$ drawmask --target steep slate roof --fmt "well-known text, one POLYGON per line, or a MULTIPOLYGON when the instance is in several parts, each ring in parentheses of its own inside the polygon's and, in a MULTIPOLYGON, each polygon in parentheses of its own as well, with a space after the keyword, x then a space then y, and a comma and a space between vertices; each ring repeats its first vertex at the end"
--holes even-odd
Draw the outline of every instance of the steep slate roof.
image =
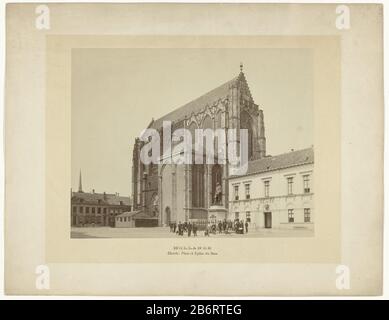
POLYGON ((150 125, 151 128, 158 129, 162 127, 163 121, 174 121, 181 120, 185 118, 185 116, 189 116, 193 113, 197 113, 208 105, 211 105, 220 99, 226 98, 229 94, 231 85, 232 85, 238 81, 246 81, 244 74, 241 72, 238 76, 216 88, 203 95, 196 99, 180 107, 160 118, 152 122, 150 125))
POLYGON ((130 205, 130 197, 120 196, 119 196, 115 194, 94 193, 80 192, 72 192, 72 201, 78 202, 79 203, 81 199, 86 203, 95 204, 119 205, 120 205, 120 201, 122 201, 122 205, 126 205, 126 206, 130 205), (101 200, 100 204, 99 200, 101 200))
POLYGON ((247 171, 246 175, 265 172, 270 171, 287 168, 299 165, 308 164, 314 163, 314 152, 312 147, 304 149, 290 152, 274 156, 267 157, 249 162, 247 171))

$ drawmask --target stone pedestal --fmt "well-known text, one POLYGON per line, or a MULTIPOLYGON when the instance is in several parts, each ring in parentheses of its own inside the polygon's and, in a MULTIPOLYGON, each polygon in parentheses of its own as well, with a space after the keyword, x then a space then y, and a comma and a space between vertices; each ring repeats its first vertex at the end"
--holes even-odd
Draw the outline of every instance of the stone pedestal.
POLYGON ((227 219, 227 215, 228 211, 225 207, 217 205, 212 205, 208 210, 208 220, 209 222, 216 221, 223 221, 223 220, 227 219))

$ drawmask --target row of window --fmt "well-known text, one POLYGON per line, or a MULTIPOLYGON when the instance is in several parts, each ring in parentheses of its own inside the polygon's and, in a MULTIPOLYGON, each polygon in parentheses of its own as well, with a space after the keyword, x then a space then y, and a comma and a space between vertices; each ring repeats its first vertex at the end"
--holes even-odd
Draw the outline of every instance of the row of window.
MULTIPOLYGON (((126 222, 127 221, 127 217, 120 217, 116 218, 118 221, 123 222, 123 221, 126 222)), ((130 217, 128 217, 128 221, 130 221, 130 217)))
MULTIPOLYGON (((102 199, 98 199, 97 202, 99 204, 103 204, 103 200, 102 199)), ((119 201, 119 205, 122 205, 120 206, 124 205, 124 202, 123 201, 119 201)), ((84 199, 81 198, 79 201, 82 203, 84 202, 84 199)))
MULTIPOLYGON (((107 212, 107 208, 95 207, 85 207, 85 211, 86 215, 87 214, 91 212, 93 214, 97 212, 99 214, 103 213, 106 214, 107 212)), ((125 211, 126 210, 118 209, 110 209, 109 213, 121 213, 125 211)), ((79 206, 81 207, 78 207, 78 213, 84 213, 84 208, 83 206, 79 206)), ((77 213, 77 206, 73 206, 73 213, 77 213)))
MULTIPOLYGON (((310 193, 310 179, 309 175, 304 175, 303 178, 303 193, 310 193)), ((293 191, 294 177, 287 177, 287 194, 289 195, 293 195, 293 191)), ((265 198, 270 196, 270 181, 265 179, 264 184, 264 194, 265 198)), ((250 199, 251 195, 250 194, 250 183, 246 183, 245 186, 245 198, 246 200, 250 199)), ((236 201, 239 200, 239 185, 234 185, 234 198, 236 201)))
MULTIPOLYGON (((304 208, 304 222, 308 222, 307 223, 311 222, 311 209, 309 208, 304 208)), ((294 223, 294 209, 288 209, 288 222, 290 223, 294 223)))
MULTIPOLYGON (((307 223, 311 222, 311 209, 309 208, 304 208, 304 222, 307 223)), ((294 223, 294 209, 288 209, 288 222, 290 223, 294 223)), ((251 213, 250 211, 246 211, 246 220, 247 222, 251 222, 251 213)), ((239 219, 239 212, 236 212, 235 215, 235 219, 239 219)))
MULTIPOLYGON (((252 212, 248 211, 246 213, 246 221, 250 223, 251 221, 251 213, 252 212)), ((239 212, 236 212, 235 215, 235 219, 238 219, 239 221, 239 212)))
POLYGON ((79 223, 87 223, 85 224, 92 223, 102 223, 101 217, 97 216, 86 216, 83 218, 84 217, 79 217, 78 222, 79 223))

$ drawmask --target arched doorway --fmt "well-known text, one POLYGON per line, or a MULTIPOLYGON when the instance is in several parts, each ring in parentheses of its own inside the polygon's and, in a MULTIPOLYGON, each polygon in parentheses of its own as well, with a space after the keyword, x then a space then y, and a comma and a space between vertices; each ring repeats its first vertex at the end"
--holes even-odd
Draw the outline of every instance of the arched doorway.
POLYGON ((272 213, 269 204, 266 204, 264 208, 264 228, 272 228, 272 213))
POLYGON ((165 210, 165 217, 164 221, 165 219, 164 223, 167 225, 169 225, 171 221, 171 212, 170 207, 166 207, 165 210))
POLYGON ((270 211, 266 211, 265 213, 264 211, 264 227, 267 228, 272 228, 272 213, 270 211))

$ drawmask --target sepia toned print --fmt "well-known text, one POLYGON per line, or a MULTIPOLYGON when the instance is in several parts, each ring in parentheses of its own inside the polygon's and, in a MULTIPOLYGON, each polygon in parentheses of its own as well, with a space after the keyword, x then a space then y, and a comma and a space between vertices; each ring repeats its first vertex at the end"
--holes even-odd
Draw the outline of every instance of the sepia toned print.
MULTIPOLYGON (((47 169, 48 183, 56 182, 56 188, 47 188, 46 221, 46 258, 52 262, 186 262, 235 262, 338 261, 340 252, 340 223, 339 189, 339 142, 336 138, 339 132, 339 39, 335 37, 151 37, 91 36, 50 36, 47 41, 48 55, 48 104, 47 115, 52 121, 47 123, 47 169), (153 120, 158 120, 239 76, 242 71, 254 101, 263 112, 266 142, 266 155, 275 157, 295 151, 314 148, 314 175, 311 185, 314 192, 313 223, 304 223, 305 228, 286 228, 291 222, 272 228, 259 227, 255 221, 246 230, 246 208, 242 209, 243 233, 233 225, 228 232, 219 232, 219 222, 208 224, 208 232, 197 225, 197 236, 187 232, 178 233, 170 230, 170 225, 149 227, 118 227, 90 225, 72 226, 71 190, 78 191, 80 172, 82 177, 82 191, 102 196, 106 193, 130 198, 131 211, 125 210, 126 215, 140 210, 133 210, 133 190, 132 179, 134 144, 137 137, 141 143, 140 160, 145 165, 153 164, 154 168, 181 166, 195 164, 228 166, 230 179, 247 176, 246 182, 251 180, 248 152, 248 129, 195 129, 194 139, 187 128, 174 128, 173 121, 162 121, 162 134, 149 126, 153 120), (184 248, 193 248, 194 243, 205 250, 195 255, 184 248), (332 189, 325 188, 323 176, 331 177, 332 189), (217 148, 213 145, 209 130, 217 136, 217 148), (331 119, 333 130, 329 132, 324 119, 331 119), (160 139, 166 131, 171 130, 171 139, 160 139), (225 133, 219 149, 220 132, 225 133), (230 142, 234 137, 239 137, 239 142, 230 142), (205 136, 200 148, 201 134, 205 136)), ((265 190, 251 191, 252 202, 243 199, 235 204, 258 206, 258 199, 265 190)), ((287 177, 283 175, 279 190, 285 195, 288 189, 287 177)), ((304 180, 296 180, 294 191, 302 190, 296 185, 304 180)), ((127 224, 129 219, 119 219, 118 224, 127 224)), ((232 201, 233 191, 230 187, 228 198, 232 201)), ((112 212, 111 220, 122 212, 112 212)), ((271 197, 276 184, 270 184, 271 197)))
MULTIPOLYGON (((307 93, 312 87, 312 55, 311 51, 291 52, 287 49, 242 50, 220 50, 170 51, 172 56, 185 61, 188 57, 202 68, 203 76, 207 75, 208 59, 212 60, 216 55, 225 57, 219 64, 231 63, 238 57, 248 60, 253 78, 262 80, 249 84, 245 74, 243 62, 236 66, 236 75, 230 80, 184 105, 156 118, 152 117, 138 135, 128 137, 133 143, 132 148, 131 176, 119 175, 112 185, 118 189, 127 180, 131 186, 131 194, 123 195, 83 190, 80 171, 77 192, 72 191, 71 212, 72 238, 181 237, 297 237, 314 236, 314 198, 313 185, 314 147, 308 144, 312 140, 313 116, 298 115, 300 110, 312 115, 312 92, 307 93), (298 150, 290 148, 277 155, 268 154, 267 147, 274 139, 270 136, 275 130, 276 124, 269 123, 270 130, 266 131, 266 110, 279 117, 281 122, 289 118, 288 126, 277 132, 279 140, 277 148, 299 145, 306 147, 298 150), (251 88, 265 100, 267 104, 260 106, 254 99, 251 88), (277 97, 271 98, 272 93, 277 91, 288 102, 287 106, 281 104, 277 97), (267 86, 274 88, 264 93, 261 84, 267 82, 267 86), (262 72, 264 65, 273 69, 273 74, 262 72), (288 85, 290 81, 296 82, 283 92, 277 89, 288 85), (260 59, 275 53, 277 57, 267 60, 260 59), (299 141, 282 139, 290 135, 299 141), (274 78, 288 77, 271 84, 274 78), (295 75, 291 70, 299 70, 295 75)), ((168 55, 166 50, 146 52, 146 58, 140 59, 136 50, 106 52, 73 50, 73 79, 100 69, 100 77, 109 77, 113 83, 122 71, 116 71, 115 53, 120 62, 126 57, 129 68, 135 59, 140 66, 149 64, 148 59, 168 55), (79 63, 88 56, 95 55, 88 67, 79 63), (99 67, 100 63, 106 63, 104 68, 99 67)), ((88 107, 88 114, 96 114, 94 98, 88 103, 87 99, 73 97, 73 142, 79 144, 80 134, 91 135, 90 131, 85 132, 79 126, 102 130, 107 140, 114 141, 112 129, 115 128, 115 134, 125 135, 126 129, 116 128, 117 124, 105 119, 105 127, 99 127, 97 116, 91 116, 81 122, 77 118, 82 111, 76 110, 81 99, 88 107)), ((121 93, 136 99, 136 92, 131 96, 134 80, 141 89, 143 83, 149 87, 156 82, 149 81, 147 69, 138 68, 138 73, 130 73, 121 80, 128 84, 128 89, 121 93)), ((109 109, 117 117, 125 117, 134 106, 111 103, 109 109)), ((96 180, 105 180, 113 169, 107 168, 88 177, 90 186, 96 180)), ((85 157, 82 153, 91 151, 94 145, 87 146, 73 148, 78 154, 71 155, 76 162, 85 157)), ((84 170, 101 162, 99 155, 91 159, 84 170)), ((84 94, 73 84, 73 95, 84 94)), ((128 151, 127 146, 116 143, 116 147, 128 151)), ((165 95, 170 99, 177 93, 173 91, 165 95)), ((151 112, 158 114, 158 108, 151 107, 151 112)), ((110 100, 108 89, 103 99, 110 100)), ((158 88, 152 87, 154 95, 158 95, 158 88)), ((72 163, 73 172, 79 165, 72 163)), ((121 154, 127 160, 130 154, 121 154)), ((163 64, 159 72, 166 71, 163 64)), ((199 81, 194 75, 192 82, 199 81)), ((106 160, 107 164, 113 165, 112 161, 106 160)), ((172 58, 166 57, 166 64, 172 58)), ((101 143, 94 146, 101 149, 101 143)))

